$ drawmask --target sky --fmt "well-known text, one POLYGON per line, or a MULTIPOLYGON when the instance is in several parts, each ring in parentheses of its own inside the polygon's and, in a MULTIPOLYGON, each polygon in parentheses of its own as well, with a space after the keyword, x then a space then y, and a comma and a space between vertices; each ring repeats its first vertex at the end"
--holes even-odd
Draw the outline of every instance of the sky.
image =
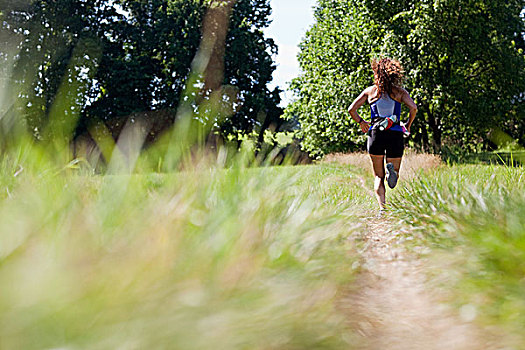
MULTIPOLYGON (((271 88, 278 86, 284 90, 288 87, 288 83, 295 77, 299 75, 300 71, 299 65, 296 56, 299 50, 298 46, 310 26, 314 23, 313 10, 316 0, 271 0, 272 12, 272 23, 266 30, 266 36, 274 39, 278 47, 279 51, 277 57, 275 57, 277 68, 273 75, 273 80, 270 86, 271 88)), ((283 101, 280 105, 285 106, 289 103, 292 96, 290 92, 286 92, 281 95, 283 101)))

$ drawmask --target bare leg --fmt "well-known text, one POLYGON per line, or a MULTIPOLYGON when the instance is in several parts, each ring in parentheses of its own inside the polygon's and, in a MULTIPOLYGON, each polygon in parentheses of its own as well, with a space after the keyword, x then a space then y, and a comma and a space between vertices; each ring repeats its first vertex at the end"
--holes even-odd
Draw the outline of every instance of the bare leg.
POLYGON ((370 155, 372 162, 374 175, 375 177, 374 188, 379 205, 382 210, 385 206, 386 200, 385 193, 386 191, 384 182, 385 178, 384 160, 384 156, 374 155, 370 155))

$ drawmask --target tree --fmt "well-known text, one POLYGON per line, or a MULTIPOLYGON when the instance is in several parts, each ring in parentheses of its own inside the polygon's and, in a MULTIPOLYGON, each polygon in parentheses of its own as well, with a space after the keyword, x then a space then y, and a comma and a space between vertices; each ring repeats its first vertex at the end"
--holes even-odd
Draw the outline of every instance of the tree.
POLYGON ((230 31, 226 43, 226 52, 225 83, 239 88, 239 101, 243 106, 241 110, 233 115, 223 126, 225 133, 233 133, 241 131, 259 131, 259 140, 262 140, 262 134, 272 123, 277 127, 284 122, 281 118, 282 110, 278 107, 280 100, 278 88, 271 91, 267 88, 267 84, 272 80, 272 74, 276 67, 271 56, 277 53, 277 47, 272 39, 265 38, 263 30, 270 24, 271 7, 268 0, 258 0, 244 1, 240 0, 236 4, 231 22, 230 31))
POLYGON ((305 73, 292 84, 299 99, 285 112, 289 117, 297 116, 302 126, 303 147, 311 153, 321 155, 325 153, 356 148, 363 144, 364 139, 354 126, 349 125, 346 108, 361 90, 372 83, 372 73, 368 63, 371 57, 385 55, 400 59, 406 70, 406 86, 418 104, 420 112, 414 126, 417 136, 412 142, 428 150, 431 144, 436 152, 444 143, 452 144, 460 143, 473 149, 488 143, 487 130, 504 122, 507 129, 519 124, 517 97, 525 90, 525 63, 523 52, 515 45, 517 37, 523 38, 524 28, 520 13, 524 6, 524 1, 474 1, 452 0, 443 1, 423 0, 414 2, 365 0, 342 0, 330 1, 320 0, 316 12, 316 22, 301 45, 300 63, 305 73))
POLYGON ((525 1, 465 1, 461 0, 437 1, 419 1, 416 7, 397 13, 387 25, 395 40, 391 41, 390 50, 406 64, 409 85, 420 108, 420 142, 428 149, 429 142, 437 152, 443 144, 459 144, 468 149, 475 150, 488 142, 487 134, 492 128, 500 126, 508 130, 520 120, 514 116, 517 108, 516 97, 525 90, 525 57, 515 44, 516 35, 522 37, 525 32, 523 19, 520 14, 525 6, 525 1))
POLYGON ((11 78, 10 90, 17 92, 18 105, 22 110, 29 128, 38 138, 42 137, 42 132, 49 119, 49 115, 53 111, 56 117, 56 125, 61 125, 60 119, 67 124, 75 122, 83 106, 89 83, 93 76, 98 48, 98 39, 95 35, 99 20, 105 20, 98 17, 103 5, 101 1, 80 1, 58 0, 51 3, 47 1, 38 1, 8 8, 1 13, 2 30, 11 34, 12 44, 17 47, 17 52, 2 51, 4 56, 14 60, 14 67, 11 78))
POLYGON ((381 28, 369 19, 358 3, 353 1, 342 1, 320 0, 315 11, 316 22, 308 32, 300 47, 299 62, 304 73, 292 82, 291 87, 299 98, 287 108, 285 113, 290 118, 297 117, 301 127, 298 137, 302 140, 303 149, 315 157, 326 153, 358 149, 365 139, 351 124, 347 109, 353 99, 363 87, 372 83, 369 67, 370 58, 379 53, 380 45, 381 28))
MULTIPOLYGON (((80 117, 79 132, 98 121, 110 122, 137 113, 153 111, 175 111, 181 102, 201 39, 203 18, 210 4, 218 1, 202 0, 130 0, 108 1, 39 0, 34 2, 21 13, 7 12, 1 16, 5 23, 9 23, 9 30, 22 33, 20 57, 17 62, 16 80, 23 91, 19 97, 24 100, 23 112, 31 129, 37 134, 48 124, 51 111, 61 86, 68 81, 82 81, 75 89, 70 89, 70 106, 80 117)), ((226 37, 224 73, 219 83, 234 86, 228 92, 236 91, 235 114, 224 120, 216 120, 216 129, 224 134, 241 132, 247 133, 268 127, 267 119, 278 123, 282 122, 277 107, 280 101, 277 91, 270 91, 267 86, 275 67, 271 57, 277 50, 273 40, 265 38, 262 30, 268 25, 271 8, 268 0, 231 0, 233 6, 229 29, 226 37)), ((155 118, 156 114, 147 114, 155 118)), ((207 93, 201 92, 204 98, 207 93)))
POLYGON ((191 62, 196 53, 200 40, 200 27, 205 9, 203 1, 169 1, 161 0, 145 1, 119 1, 120 6, 118 18, 102 26, 97 36, 101 38, 103 53, 96 76, 96 86, 91 95, 92 102, 85 113, 88 118, 109 120, 138 112, 177 107, 191 68, 191 62))

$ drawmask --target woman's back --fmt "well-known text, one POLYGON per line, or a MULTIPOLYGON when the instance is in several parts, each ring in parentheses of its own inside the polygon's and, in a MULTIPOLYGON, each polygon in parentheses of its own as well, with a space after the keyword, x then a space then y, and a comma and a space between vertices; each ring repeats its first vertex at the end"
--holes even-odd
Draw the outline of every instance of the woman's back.
POLYGON ((371 104, 371 105, 375 105, 377 113, 380 117, 388 117, 393 115, 395 110, 396 102, 399 103, 391 98, 387 93, 383 93, 381 97, 371 104))
POLYGON ((389 93, 385 92, 384 91, 382 95, 379 95, 378 87, 374 86, 371 86, 364 91, 368 90, 368 102, 370 105, 379 100, 382 96, 386 95, 390 98, 395 101, 401 102, 404 89, 397 87, 393 87, 391 92, 389 93))

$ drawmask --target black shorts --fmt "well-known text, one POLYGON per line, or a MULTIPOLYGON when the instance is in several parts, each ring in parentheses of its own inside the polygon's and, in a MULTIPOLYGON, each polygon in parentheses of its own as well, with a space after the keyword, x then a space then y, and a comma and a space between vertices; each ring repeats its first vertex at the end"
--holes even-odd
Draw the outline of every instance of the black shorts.
POLYGON ((374 155, 386 155, 387 158, 399 158, 403 156, 404 144, 403 133, 398 131, 387 130, 381 131, 377 129, 372 129, 368 137, 367 149, 369 154, 374 155))

